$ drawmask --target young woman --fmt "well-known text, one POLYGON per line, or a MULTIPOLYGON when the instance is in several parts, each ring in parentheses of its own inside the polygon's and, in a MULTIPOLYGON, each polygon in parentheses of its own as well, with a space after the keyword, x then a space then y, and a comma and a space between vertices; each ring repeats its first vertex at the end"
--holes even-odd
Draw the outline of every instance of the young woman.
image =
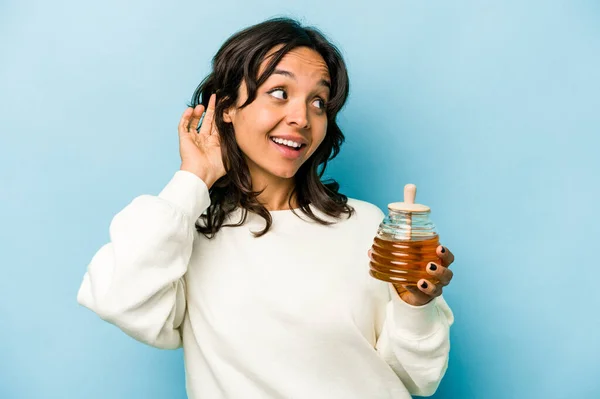
POLYGON ((423 279, 417 287, 396 286, 370 277, 368 251, 384 214, 374 205, 341 195, 335 182, 321 182, 326 163, 337 155, 344 138, 335 118, 347 99, 349 85, 345 64, 338 50, 316 29, 304 27, 290 19, 272 19, 239 32, 225 42, 214 58, 212 73, 201 83, 179 122, 180 168, 157 196, 140 195, 114 217, 110 227, 110 241, 94 255, 78 294, 78 302, 141 342, 160 348, 184 348, 187 389, 190 398, 268 398, 345 399, 408 398, 412 395, 432 395, 446 371, 449 351, 449 329, 454 317, 440 293, 451 280, 452 253, 441 245, 437 250, 439 262, 426 268, 438 284, 423 279))

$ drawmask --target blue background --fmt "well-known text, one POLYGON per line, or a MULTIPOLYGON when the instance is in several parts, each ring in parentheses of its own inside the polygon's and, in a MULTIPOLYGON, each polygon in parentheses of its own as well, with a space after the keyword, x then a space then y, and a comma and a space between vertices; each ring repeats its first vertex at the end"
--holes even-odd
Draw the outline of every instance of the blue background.
POLYGON ((352 87, 350 100, 340 118, 348 142, 328 174, 338 179, 346 193, 381 206, 401 199, 404 183, 418 184, 417 201, 430 205, 444 243, 456 253, 455 278, 444 294, 455 312, 450 367, 435 398, 600 398, 600 319, 598 285, 600 222, 596 205, 600 191, 600 1, 394 1, 326 2, 307 0, 283 6, 281 1, 184 2, 140 1, 69 2, 4 1, 0 3, 0 177, 1 181, 0 398, 185 398, 182 351, 161 351, 138 343, 76 304, 76 293, 91 256, 107 239, 111 217, 137 195, 158 192, 178 167, 176 124, 195 87, 209 70, 210 59, 224 40, 238 29, 276 15, 295 16, 322 29, 342 48, 350 68, 352 87))

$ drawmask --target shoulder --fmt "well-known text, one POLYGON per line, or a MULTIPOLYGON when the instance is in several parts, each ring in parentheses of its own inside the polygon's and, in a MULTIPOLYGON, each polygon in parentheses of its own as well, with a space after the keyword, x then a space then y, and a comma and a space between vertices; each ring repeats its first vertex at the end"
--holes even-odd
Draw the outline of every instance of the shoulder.
POLYGON ((369 202, 353 198, 348 198, 348 205, 352 207, 355 211, 351 218, 356 218, 357 222, 361 223, 370 224, 379 224, 383 219, 386 216, 382 210, 377 206, 369 202))

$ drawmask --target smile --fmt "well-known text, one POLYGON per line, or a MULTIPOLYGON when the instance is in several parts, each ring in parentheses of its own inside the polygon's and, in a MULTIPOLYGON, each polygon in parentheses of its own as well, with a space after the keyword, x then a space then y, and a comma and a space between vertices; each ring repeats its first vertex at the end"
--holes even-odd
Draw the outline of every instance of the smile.
POLYGON ((289 140, 280 139, 280 138, 271 137, 270 140, 274 146, 284 158, 294 160, 301 157, 307 147, 306 144, 296 142, 289 140))
POLYGON ((299 149, 303 146, 305 146, 305 144, 300 143, 290 140, 280 139, 282 138, 271 137, 271 140, 276 143, 280 145, 282 145, 295 149, 299 149))

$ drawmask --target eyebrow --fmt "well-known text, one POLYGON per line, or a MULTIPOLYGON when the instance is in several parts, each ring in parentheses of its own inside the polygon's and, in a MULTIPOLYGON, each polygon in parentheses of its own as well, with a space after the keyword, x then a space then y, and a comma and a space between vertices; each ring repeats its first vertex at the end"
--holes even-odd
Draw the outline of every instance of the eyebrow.
MULTIPOLYGON (((295 75, 292 72, 280 69, 275 69, 272 74, 275 75, 275 74, 285 76, 290 78, 294 80, 297 80, 295 75)), ((321 86, 327 87, 327 88, 331 90, 331 84, 328 80, 324 79, 322 79, 317 83, 321 86)))

